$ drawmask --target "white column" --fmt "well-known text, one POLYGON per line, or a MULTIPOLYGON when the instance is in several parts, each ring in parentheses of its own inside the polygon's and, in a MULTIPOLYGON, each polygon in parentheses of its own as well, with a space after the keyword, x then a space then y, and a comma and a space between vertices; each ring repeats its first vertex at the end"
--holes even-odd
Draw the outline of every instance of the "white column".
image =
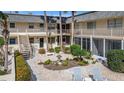
POLYGON ((92 54, 93 48, 93 39, 91 35, 90 38, 90 50, 92 54))
POLYGON ((81 36, 81 50, 83 45, 82 44, 82 42, 83 38, 81 36))
POLYGON ((105 42, 105 37, 103 40, 103 57, 105 57, 105 45, 106 47, 105 42))
POLYGON ((124 40, 122 38, 121 43, 121 49, 124 50, 124 40))

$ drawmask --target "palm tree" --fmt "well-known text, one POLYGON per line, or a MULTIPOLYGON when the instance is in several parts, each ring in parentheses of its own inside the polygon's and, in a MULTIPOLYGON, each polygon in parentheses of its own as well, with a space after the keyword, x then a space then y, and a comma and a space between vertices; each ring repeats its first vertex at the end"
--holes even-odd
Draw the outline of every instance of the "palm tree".
POLYGON ((63 52, 63 41, 62 28, 62 13, 63 12, 59 11, 59 16, 60 24, 59 22, 60 30, 60 47, 63 52))
POLYGON ((5 52, 5 56, 4 69, 6 72, 8 69, 8 34, 9 36, 8 25, 7 20, 8 16, 0 11, 0 15, 1 21, 0 22, 2 23, 3 27, 3 32, 2 32, 4 37, 5 43, 5 50, 4 48, 5 52))
POLYGON ((71 11, 72 17, 71 30, 72 30, 71 37, 71 45, 73 45, 74 37, 74 21, 75 11, 71 11))
POLYGON ((46 40, 47 50, 48 52, 48 25, 47 21, 48 23, 47 19, 47 15, 45 10, 44 12, 44 18, 45 26, 44 26, 46 33, 46 40))

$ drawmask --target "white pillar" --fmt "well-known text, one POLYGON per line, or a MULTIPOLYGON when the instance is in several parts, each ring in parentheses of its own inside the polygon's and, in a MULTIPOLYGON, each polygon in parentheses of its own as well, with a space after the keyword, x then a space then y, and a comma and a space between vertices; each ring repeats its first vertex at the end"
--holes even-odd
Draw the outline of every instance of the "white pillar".
POLYGON ((93 50, 93 39, 91 35, 90 37, 90 50, 91 54, 93 50))
POLYGON ((122 38, 121 43, 121 49, 124 50, 124 40, 122 38))
POLYGON ((81 36, 81 50, 83 45, 82 44, 82 40, 83 38, 81 36))
POLYGON ((103 40, 103 57, 105 57, 105 45, 106 47, 105 42, 105 37, 103 40))

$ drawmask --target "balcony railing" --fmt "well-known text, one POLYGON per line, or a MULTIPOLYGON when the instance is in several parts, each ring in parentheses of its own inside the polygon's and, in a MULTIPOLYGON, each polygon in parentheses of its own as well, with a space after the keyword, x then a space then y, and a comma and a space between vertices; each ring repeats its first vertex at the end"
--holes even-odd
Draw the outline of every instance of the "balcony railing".
MULTIPOLYGON (((62 33, 65 34, 71 34, 71 29, 62 29, 62 33)), ((60 30, 57 30, 58 33, 60 33, 60 30)))
MULTIPOLYGON (((25 29, 21 28, 23 29, 9 29, 10 33, 45 33, 45 30, 43 29, 25 29)), ((50 32, 55 34, 56 32, 57 34, 57 30, 55 29, 56 30, 52 29, 50 30, 48 30, 48 34, 50 32)))
POLYGON ((124 35, 124 28, 114 28, 110 29, 104 28, 98 28, 96 29, 75 29, 74 31, 74 35, 86 35, 99 36, 119 36, 123 37, 124 35))

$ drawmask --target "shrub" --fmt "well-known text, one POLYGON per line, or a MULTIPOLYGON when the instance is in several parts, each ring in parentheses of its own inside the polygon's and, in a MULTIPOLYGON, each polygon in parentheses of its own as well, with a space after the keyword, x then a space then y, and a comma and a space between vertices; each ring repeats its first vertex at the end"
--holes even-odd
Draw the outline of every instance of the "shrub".
POLYGON ((15 53, 15 57, 20 56, 18 55, 23 55, 18 51, 20 50, 17 50, 13 53, 15 53))
POLYGON ((51 64, 53 62, 49 59, 45 61, 44 64, 47 65, 51 64))
POLYGON ((124 62, 108 62, 108 66, 112 71, 124 73, 124 62))
POLYGON ((54 48, 49 48, 48 52, 49 51, 50 52, 54 52, 54 48))
POLYGON ((42 49, 39 49, 39 54, 45 54, 46 52, 44 48, 40 48, 42 49))
POLYGON ((70 46, 71 54, 75 56, 80 56, 80 55, 81 51, 80 53, 81 49, 79 45, 72 45, 70 46))
POLYGON ((60 47, 55 47, 55 52, 58 53, 61 51, 60 47))
POLYGON ((4 43, 4 38, 2 37, 0 37, 0 47, 2 47, 3 46, 5 42, 4 43))
POLYGON ((124 50, 112 50, 108 52, 107 55, 107 60, 108 62, 107 61, 108 66, 111 70, 116 72, 120 72, 124 73, 124 50))
POLYGON ((4 71, 0 70, 0 75, 4 75, 7 74, 6 71, 4 71))
POLYGON ((71 47, 64 47, 63 49, 64 53, 70 54, 71 53, 70 48, 71 47))
POLYGON ((27 81, 31 80, 31 73, 30 69, 23 56, 21 55, 17 56, 16 57, 16 80, 19 81, 27 81))
POLYGON ((62 64, 63 66, 67 66, 68 64, 68 60, 64 60, 62 64))
POLYGON ((71 53, 73 56, 77 56, 80 57, 81 60, 81 56, 88 56, 89 54, 87 51, 83 49, 81 51, 81 47, 78 45, 71 45, 70 47, 71 53))
POLYGON ((85 66, 89 64, 88 63, 87 61, 79 61, 79 63, 77 63, 81 66, 85 66))
POLYGON ((110 62, 123 62, 124 60, 124 50, 112 50, 108 52, 107 55, 107 61, 110 62))
POLYGON ((81 51, 85 54, 82 54, 86 57, 84 58, 90 59, 91 57, 91 52, 86 50, 81 51))

